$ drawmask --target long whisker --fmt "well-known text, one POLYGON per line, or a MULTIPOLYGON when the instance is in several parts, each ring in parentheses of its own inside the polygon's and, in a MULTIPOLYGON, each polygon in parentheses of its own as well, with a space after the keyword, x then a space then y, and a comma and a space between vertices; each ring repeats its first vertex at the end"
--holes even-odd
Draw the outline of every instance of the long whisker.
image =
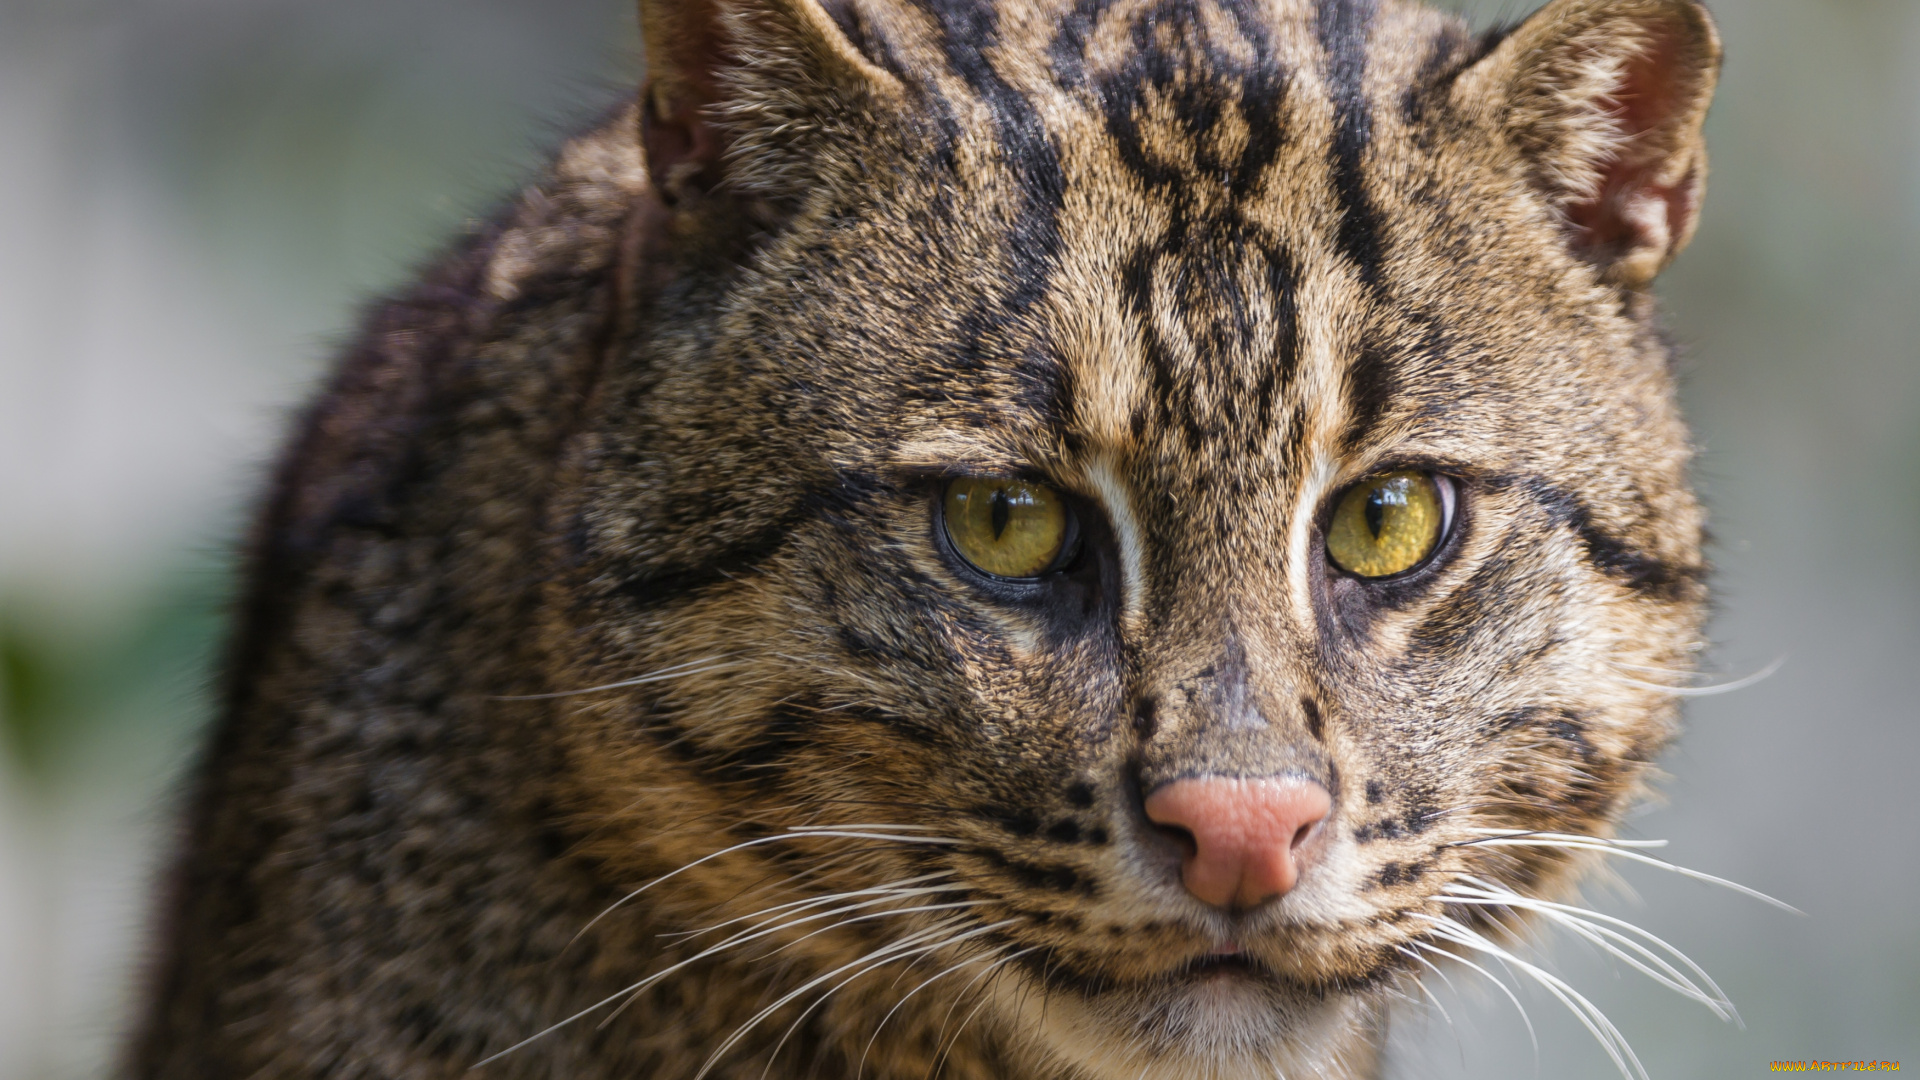
MULTIPOLYGON (((621 1003, 612 1015, 616 1016, 649 987, 690 965, 717 954, 805 923, 893 901, 897 896, 888 895, 872 900, 788 921, 770 920, 778 925, 756 924, 659 971, 592 1004, 507 1048, 476 1063, 472 1068, 476 1069, 518 1050, 609 1005, 621 1003)), ((952 905, 936 905, 893 910, 843 921, 814 932, 807 937, 856 921, 955 907, 976 906, 984 901, 952 905)), ((844 897, 828 897, 823 900, 829 903, 844 897)))
POLYGON ((899 909, 893 909, 847 919, 815 930, 791 942, 784 944, 774 952, 781 952, 815 936, 856 923, 904 914, 938 911, 958 910, 991 905, 995 901, 983 900, 969 900, 942 904, 928 905, 899 909))
POLYGON ((574 690, 522 695, 494 695, 490 700, 509 701, 548 700, 627 688, 718 671, 737 669, 741 664, 714 657, 672 666, 635 678, 574 690))
POLYGON ((1782 655, 1754 674, 1725 683, 1698 687, 1679 687, 1647 682, 1624 677, 1623 682, 1635 687, 1680 697, 1705 697, 1734 692, 1754 685, 1772 676, 1785 664, 1787 657, 1782 655))
POLYGON ((1037 945, 1016 952, 997 961, 975 976, 957 995, 943 1018, 936 1044, 939 1051, 927 1074, 927 1080, 933 1080, 938 1074, 947 1058, 956 1047, 966 1027, 990 1000, 985 991, 991 987, 991 982, 984 983, 979 1000, 955 1030, 951 1040, 946 1039, 946 1029, 954 1011, 976 984, 980 984, 1011 963, 1044 947, 1037 945))
POLYGON ((982 956, 965 959, 953 964, 918 984, 894 1004, 883 1017, 864 1048, 854 1075, 856 1079, 864 1073, 864 1063, 887 1023, 912 997, 939 979, 973 965, 993 961, 1013 946, 1011 942, 982 956))
MULTIPOLYGON (((1452 984, 1450 979, 1442 970, 1415 951, 1404 946, 1395 946, 1397 951, 1425 967, 1441 978, 1448 988, 1458 995, 1458 990, 1452 984)), ((1457 1032, 1457 1028, 1448 1012, 1422 980, 1415 978, 1415 983, 1448 1023, 1449 1028, 1457 1032)))
MULTIPOLYGON (((830 827, 790 827, 787 832, 742 842, 704 856, 652 880, 620 898, 587 923, 574 937, 575 941, 612 912, 656 886, 680 874, 720 857, 745 849, 782 841, 814 837, 831 837, 940 845, 959 845, 964 842, 956 838, 888 835, 874 831, 844 831, 830 827)), ((856 826, 854 830, 868 827, 856 826)))
MULTIPOLYGON (((910 970, 912 966, 920 958, 961 939, 957 938, 939 942, 912 951, 904 956, 896 956, 876 964, 870 965, 854 973, 831 988, 805 1009, 789 1026, 774 1046, 763 1069, 762 1080, 769 1072, 780 1051, 810 1014, 822 1005, 841 989, 868 972, 886 964, 908 957, 912 958, 906 970, 910 970)), ((861 1065, 863 1067, 866 1055, 863 1050, 861 1065)), ((872 1042, 870 1039, 867 1049, 871 1049, 872 1042)), ((905 997, 894 1008, 904 1003, 905 997)), ((892 1014, 891 1010, 887 1014, 889 1018, 892 1014)), ((860 1075, 857 1068, 855 1076, 860 1075)), ((878 1037, 878 1028, 874 1036, 878 1037)))
POLYGON ((1414 941, 1416 946, 1464 965, 1480 973, 1502 991, 1514 1005, 1521 1016, 1527 1029, 1537 1063, 1539 1052, 1537 1037, 1529 1016, 1517 996, 1503 981, 1482 966, 1464 957, 1448 952, 1426 942, 1414 941))
POLYGON ((1500 947, 1457 920, 1444 916, 1415 914, 1419 918, 1435 923, 1437 936, 1462 946, 1498 958, 1528 975, 1562 1002, 1599 1042, 1621 1073, 1630 1079, 1651 1080, 1623 1035, 1601 1010, 1563 980, 1500 947))
MULTIPOLYGON (((728 1036, 709 1056, 693 1080, 702 1080, 717 1065, 721 1058, 766 1018, 800 996, 852 969, 860 969, 822 996, 822 1001, 860 974, 906 955, 918 955, 923 943, 930 938, 938 939, 931 945, 923 946, 927 950, 943 948, 1012 924, 1018 920, 1010 919, 980 927, 954 937, 939 938, 951 929, 950 924, 941 924, 881 947, 809 981, 762 1009, 728 1036)), ((817 1006, 817 1002, 802 1014, 801 1020, 817 1006)))
POLYGON ((807 907, 868 895, 906 895, 947 891, 947 887, 912 888, 928 882, 953 877, 952 871, 938 871, 867 888, 805 898, 776 905, 745 915, 696 929, 659 934, 664 939, 679 940, 695 937, 741 923, 756 920, 790 910, 803 910, 807 907))
POLYGON ((1722 1019, 1741 1024, 1731 1001, 1699 965, 1674 947, 1641 928, 1614 917, 1548 901, 1532 899, 1505 889, 1473 888, 1451 885, 1447 895, 1437 898, 1446 903, 1507 907, 1532 911, 1570 929, 1665 986, 1706 1006, 1722 1019), (1604 926, 1594 925, 1595 921, 1608 923, 1642 936, 1688 967, 1711 990, 1710 994, 1662 958, 1633 939, 1604 926), (1661 970, 1656 971, 1623 951, 1614 942, 1634 951, 1661 970))
POLYGON ((1747 886, 1646 855, 1633 848, 1663 846, 1665 841, 1623 841, 1569 834, 1473 828, 1465 831, 1484 834, 1484 838, 1457 842, 1450 846, 1527 847, 1596 851, 1638 862, 1735 891, 1796 915, 1805 915, 1799 909, 1747 886))
POLYGON ((873 951, 806 984, 769 1005, 734 1031, 709 1058, 695 1080, 700 1080, 725 1052, 740 1041, 765 1018, 814 987, 852 968, 858 969, 822 994, 796 1017, 773 1047, 763 1074, 770 1069, 779 1052, 799 1025, 815 1010, 839 990, 862 975, 904 955, 917 957, 923 952, 922 943, 950 929, 952 925, 943 923, 873 951))
MULTIPOLYGON (((667 976, 691 964, 716 954, 808 923, 853 911, 869 909, 897 898, 889 896, 785 922, 762 929, 748 928, 701 952, 645 979, 620 993, 627 995, 618 1008, 599 1024, 603 1028, 611 1023, 646 989, 667 976)), ((987 901, 967 901, 957 903, 886 909, 844 919, 816 929, 761 956, 761 960, 778 954, 813 937, 857 923, 912 914, 982 906, 987 901)))

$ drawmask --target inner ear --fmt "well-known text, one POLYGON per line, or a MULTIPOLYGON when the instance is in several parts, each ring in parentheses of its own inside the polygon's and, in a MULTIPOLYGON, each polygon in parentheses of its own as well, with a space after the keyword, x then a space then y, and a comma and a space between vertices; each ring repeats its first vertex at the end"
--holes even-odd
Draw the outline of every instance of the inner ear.
POLYGON ((1519 163, 1566 225, 1571 250, 1595 266, 1603 280, 1629 288, 1642 288, 1687 244, 1697 218, 1707 170, 1701 129, 1717 77, 1721 46, 1711 18, 1697 0, 1553 0, 1519 27, 1455 84, 1456 103, 1502 129, 1495 141, 1521 156, 1519 163))
POLYGON ((1612 276, 1638 280, 1650 279, 1668 258, 1686 244, 1697 216, 1704 182, 1705 154, 1672 144, 1687 132, 1672 130, 1693 105, 1698 80, 1685 64, 1683 31, 1671 24, 1654 28, 1639 51, 1624 62, 1614 89, 1595 100, 1596 112, 1611 119, 1618 129, 1610 151, 1595 162, 1592 194, 1572 197, 1562 207, 1576 246, 1591 260, 1618 269, 1612 276))
POLYGON ((727 140, 710 112, 719 99, 718 74, 732 59, 723 48, 725 37, 718 10, 713 0, 679 0, 670 4, 655 1, 641 4, 647 59, 647 79, 642 98, 641 130, 648 168, 656 187, 671 201, 690 189, 709 190, 719 182, 727 140))
MULTIPOLYGON (((721 186, 752 199, 778 202, 798 196, 821 178, 823 166, 852 157, 844 144, 866 137, 868 127, 896 110, 904 92, 897 76, 876 66, 855 46, 868 29, 854 10, 830 13, 820 0, 640 0, 641 27, 648 74, 641 110, 642 140, 653 183, 668 203, 721 186), (848 25, 863 33, 849 36, 848 25)), ((838 0, 837 7, 850 8, 857 0, 838 0)))

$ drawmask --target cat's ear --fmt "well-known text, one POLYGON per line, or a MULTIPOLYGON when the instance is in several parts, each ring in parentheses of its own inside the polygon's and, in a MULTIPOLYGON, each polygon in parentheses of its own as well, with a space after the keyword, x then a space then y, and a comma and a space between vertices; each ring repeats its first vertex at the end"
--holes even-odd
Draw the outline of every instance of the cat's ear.
POLYGON ((901 93, 899 81, 865 57, 817 0, 639 0, 647 76, 641 103, 642 135, 650 176, 668 202, 724 184, 731 190, 773 198, 792 194, 807 181, 808 165, 901 93))
POLYGON ((1604 279, 1626 288, 1641 289, 1686 245, 1696 224, 1707 172, 1702 126, 1718 75, 1722 46, 1710 15, 1694 0, 1553 0, 1521 25, 1455 83, 1456 103, 1485 117, 1528 162, 1535 181, 1564 218, 1572 247, 1599 268, 1604 279))

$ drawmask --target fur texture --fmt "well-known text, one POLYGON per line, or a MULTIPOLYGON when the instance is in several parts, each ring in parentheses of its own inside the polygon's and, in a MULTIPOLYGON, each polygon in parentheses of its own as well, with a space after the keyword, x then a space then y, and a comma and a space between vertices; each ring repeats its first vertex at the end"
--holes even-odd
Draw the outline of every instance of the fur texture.
POLYGON ((1558 0, 1511 34, 1471 37, 1455 19, 1392 0, 646 0, 651 82, 640 103, 564 148, 550 176, 408 296, 379 310, 287 453, 254 543, 220 723, 194 804, 132 1073, 143 1078, 450 1077, 602 1000, 610 1004, 484 1066, 491 1077, 1165 1077, 1372 1076, 1388 998, 1444 916, 1498 938, 1512 910, 1448 906, 1442 891, 1468 878, 1552 898, 1582 869, 1573 851, 1477 844, 1488 829, 1608 836, 1674 728, 1673 682, 1700 644, 1703 520, 1685 480, 1688 445, 1645 285, 1689 236, 1705 172, 1699 134, 1719 55, 1711 23, 1689 0, 1558 0), (1207 908, 1180 888, 1180 850, 1142 816, 1142 792, 1194 775, 1312 777, 1335 796, 1326 853, 1290 894, 1248 913, 1207 908), (1085 532, 1081 557, 1036 585, 1008 585, 968 571, 941 539, 937 491, 956 475, 1027 477, 1065 492, 1085 532), (1337 494, 1393 467, 1445 473, 1459 494, 1440 552, 1412 574, 1367 582, 1330 567, 1320 537, 1337 494))

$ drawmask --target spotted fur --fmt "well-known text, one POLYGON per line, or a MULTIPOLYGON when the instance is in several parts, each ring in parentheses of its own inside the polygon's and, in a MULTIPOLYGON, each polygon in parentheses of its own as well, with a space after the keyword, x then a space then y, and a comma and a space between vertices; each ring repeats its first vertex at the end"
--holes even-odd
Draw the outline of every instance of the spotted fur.
MULTIPOLYGON (((1582 868, 1569 851, 1478 845, 1487 828, 1608 836, 1674 729, 1673 682, 1699 647, 1704 565, 1671 369, 1645 286, 1690 233, 1706 168, 1698 137, 1719 54, 1711 22, 1690 0, 1559 0, 1514 30, 1475 37, 1451 16, 1388 0, 645 0, 651 81, 640 102, 565 148, 547 179, 406 297, 378 310, 284 458, 253 549, 219 725, 197 790, 132 1073, 142 1077, 450 1077, 536 1034, 476 1076, 1236 1077, 1373 1076, 1388 996, 1416 973, 1446 886, 1467 877, 1550 898, 1582 868), (1285 897, 1246 913, 1207 908, 1180 888, 1180 850, 1143 816, 1142 793, 1186 776, 1310 777, 1334 795, 1326 853, 1285 897), (1065 492, 1085 531, 1080 558, 1035 586, 987 580, 954 556, 936 522, 939 485, 958 474, 1027 477, 1065 492), (1456 480, 1455 520, 1434 559, 1406 576, 1365 582, 1328 565, 1320 533, 1344 486, 1387 468, 1432 469, 1456 480), (767 934, 702 956, 730 932, 767 934)), ((1460 918, 1497 937, 1513 913, 1483 908, 1460 918)))

